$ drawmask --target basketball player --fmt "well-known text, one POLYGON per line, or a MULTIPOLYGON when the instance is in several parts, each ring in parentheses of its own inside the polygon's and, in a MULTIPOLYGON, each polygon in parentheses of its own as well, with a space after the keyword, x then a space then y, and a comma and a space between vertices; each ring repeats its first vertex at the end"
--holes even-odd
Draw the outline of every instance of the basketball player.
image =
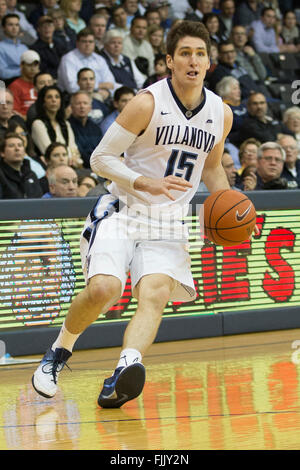
POLYGON ((167 64, 172 73, 172 79, 166 78, 139 92, 128 104, 108 130, 91 156, 91 168, 99 175, 112 181, 109 189, 111 193, 102 196, 88 217, 81 239, 83 267, 88 285, 74 300, 57 339, 47 352, 32 379, 33 385, 37 392, 49 398, 56 394, 58 375, 72 353, 73 346, 80 335, 100 314, 105 312, 117 302, 122 294, 130 270, 133 294, 138 299, 138 307, 124 334, 122 351, 113 375, 105 380, 97 402, 101 407, 110 408, 119 407, 140 394, 145 383, 145 369, 142 363, 142 358, 156 336, 167 301, 192 301, 196 296, 190 269, 190 260, 187 247, 188 236, 182 223, 188 205, 197 190, 201 177, 210 192, 230 188, 221 163, 225 139, 231 128, 232 116, 230 108, 216 95, 203 87, 205 75, 210 66, 209 54, 210 50, 209 35, 202 23, 182 21, 175 24, 169 33, 167 43, 167 64))

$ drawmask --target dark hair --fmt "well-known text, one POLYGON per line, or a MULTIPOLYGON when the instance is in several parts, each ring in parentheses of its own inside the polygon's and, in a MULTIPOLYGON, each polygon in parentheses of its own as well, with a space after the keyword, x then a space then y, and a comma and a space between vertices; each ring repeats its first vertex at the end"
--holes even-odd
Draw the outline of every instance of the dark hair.
POLYGON ((128 94, 130 93, 134 95, 135 95, 135 93, 133 89, 129 87, 125 86, 122 86, 115 91, 113 99, 115 100, 113 101, 118 101, 124 94, 128 94))
POLYGON ((265 12, 269 10, 271 10, 275 13, 276 13, 274 8, 270 7, 272 6, 266 6, 268 7, 264 7, 261 12, 261 16, 264 16, 265 12))
POLYGON ((5 151, 6 145, 6 141, 9 139, 13 138, 17 138, 21 140, 24 147, 24 142, 22 138, 19 134, 12 132, 7 132, 4 136, 0 141, 0 153, 5 151))
POLYGON ((154 64, 155 65, 161 60, 163 60, 166 64, 166 54, 158 53, 155 55, 154 64))
POLYGON ((82 68, 77 72, 77 81, 79 80, 82 73, 85 72, 89 71, 93 72, 93 73, 95 77, 95 73, 93 69, 86 67, 82 68))
POLYGON ((230 39, 226 39, 228 40, 221 41, 218 45, 218 49, 219 53, 220 51, 223 45, 224 46, 231 45, 235 48, 233 41, 230 39))
POLYGON ((37 83, 37 79, 41 76, 46 74, 49 75, 51 75, 52 76, 50 72, 45 72, 41 71, 39 72, 34 76, 33 83, 35 87, 37 83))
POLYGON ((210 12, 211 13, 207 13, 203 15, 202 21, 205 26, 207 22, 207 21, 213 18, 217 18, 218 20, 219 25, 220 23, 219 17, 216 13, 210 12))
POLYGON ((50 86, 46 86, 41 89, 38 94, 38 97, 36 101, 36 106, 37 114, 36 119, 39 119, 43 121, 46 127, 49 137, 52 142, 56 141, 56 134, 55 130, 52 126, 49 118, 45 110, 44 105, 45 97, 48 91, 53 90, 57 91, 59 93, 61 101, 61 105, 56 115, 56 119, 61 128, 62 134, 65 140, 67 147, 69 142, 69 138, 66 120, 65 117, 65 112, 64 99, 61 91, 55 84, 50 86))
POLYGON ((93 37, 95 36, 93 31, 89 28, 87 27, 83 29, 79 31, 79 32, 76 37, 76 41, 79 41, 82 37, 86 37, 92 35, 93 37))
POLYGON ((200 38, 205 42, 208 56, 210 55, 210 40, 209 33, 203 23, 196 21, 189 21, 183 20, 175 23, 171 28, 167 36, 166 44, 167 54, 173 57, 176 48, 179 40, 187 36, 196 37, 200 38))
POLYGON ((55 148, 60 147, 64 147, 67 152, 68 152, 67 146, 63 143, 57 142, 52 142, 47 148, 45 151, 44 157, 47 163, 49 163, 51 158, 51 154, 55 148))
POLYGON ((27 155, 34 158, 37 156, 35 151, 34 148, 34 144, 31 136, 30 133, 27 128, 25 123, 22 123, 22 121, 10 120, 8 126, 6 134, 10 133, 14 133, 20 136, 20 135, 15 132, 17 128, 17 127, 21 127, 26 133, 27 143, 27 147, 25 148, 27 155))
POLYGON ((7 14, 2 18, 1 23, 2 27, 5 27, 6 21, 11 18, 16 18, 20 20, 20 19, 19 15, 18 15, 14 13, 9 13, 7 14))

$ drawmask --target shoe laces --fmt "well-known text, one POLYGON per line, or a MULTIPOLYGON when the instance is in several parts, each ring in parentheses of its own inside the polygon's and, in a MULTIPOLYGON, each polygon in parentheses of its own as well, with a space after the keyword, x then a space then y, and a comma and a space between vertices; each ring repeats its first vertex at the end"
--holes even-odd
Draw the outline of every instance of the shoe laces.
POLYGON ((66 362, 66 361, 55 359, 46 359, 44 365, 43 363, 42 369, 43 373, 48 374, 52 374, 53 378, 52 380, 56 385, 57 383, 57 379, 58 373, 62 370, 65 365, 71 372, 71 369, 66 362))

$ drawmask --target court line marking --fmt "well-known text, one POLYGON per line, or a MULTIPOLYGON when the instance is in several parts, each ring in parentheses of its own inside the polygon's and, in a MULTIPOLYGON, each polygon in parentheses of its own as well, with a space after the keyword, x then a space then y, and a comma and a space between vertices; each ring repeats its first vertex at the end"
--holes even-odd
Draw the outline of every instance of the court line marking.
POLYGON ((204 419, 217 418, 215 417, 224 418, 236 417, 253 416, 271 415, 286 414, 296 414, 300 413, 300 409, 298 410, 290 410, 270 411, 266 411, 254 413, 232 414, 214 414, 210 415, 182 416, 155 417, 151 418, 137 418, 115 419, 117 420, 109 419, 105 420, 79 421, 74 422, 70 421, 57 423, 58 422, 49 422, 40 424, 32 423, 34 424, 6 425, 0 425, 0 429, 17 428, 36 427, 53 425, 58 426, 72 425, 76 425, 110 423, 132 422, 141 421, 139 422, 154 421, 165 421, 177 419, 187 419, 191 420, 204 419))

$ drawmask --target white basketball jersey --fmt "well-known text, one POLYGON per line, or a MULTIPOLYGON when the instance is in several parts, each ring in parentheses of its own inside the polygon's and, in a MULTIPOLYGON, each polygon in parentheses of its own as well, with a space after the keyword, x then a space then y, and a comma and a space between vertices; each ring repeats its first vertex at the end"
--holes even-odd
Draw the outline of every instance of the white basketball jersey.
POLYGON ((224 119, 223 104, 221 98, 206 88, 203 89, 204 98, 199 106, 192 111, 186 109, 176 96, 170 79, 163 79, 143 90, 139 93, 150 92, 154 99, 154 111, 150 122, 144 133, 137 137, 134 142, 127 150, 125 156, 125 163, 128 167, 146 177, 155 178, 162 178, 169 175, 174 175, 182 177, 192 183, 193 187, 184 192, 178 191, 172 191, 175 201, 171 200, 164 195, 154 195, 139 191, 133 191, 129 193, 113 182, 108 188, 111 193, 122 200, 130 207, 136 204, 154 207, 160 212, 177 213, 179 208, 187 207, 198 188, 206 157, 215 145, 219 143, 223 135, 224 119))

